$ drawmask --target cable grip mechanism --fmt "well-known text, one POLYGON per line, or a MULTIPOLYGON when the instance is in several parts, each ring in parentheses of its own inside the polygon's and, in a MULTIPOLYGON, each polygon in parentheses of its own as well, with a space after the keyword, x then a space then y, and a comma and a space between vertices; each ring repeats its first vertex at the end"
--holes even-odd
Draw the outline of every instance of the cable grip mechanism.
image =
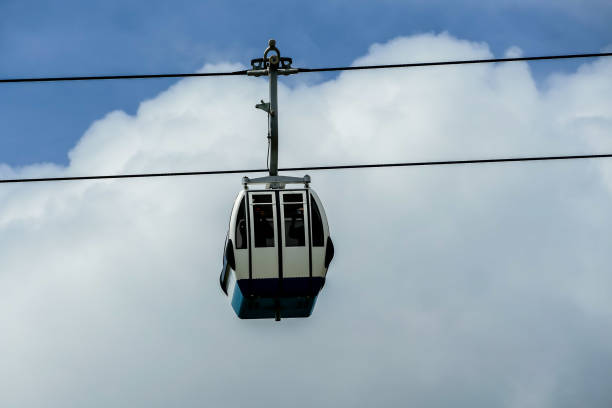
POLYGON ((268 41, 268 46, 264 52, 263 58, 252 59, 251 62, 252 69, 246 72, 248 76, 258 76, 269 75, 270 70, 276 70, 279 75, 289 75, 298 73, 298 69, 291 67, 292 63, 292 58, 281 56, 280 52, 276 46, 276 42, 273 38, 268 41), (268 56, 271 52, 273 55, 268 56))

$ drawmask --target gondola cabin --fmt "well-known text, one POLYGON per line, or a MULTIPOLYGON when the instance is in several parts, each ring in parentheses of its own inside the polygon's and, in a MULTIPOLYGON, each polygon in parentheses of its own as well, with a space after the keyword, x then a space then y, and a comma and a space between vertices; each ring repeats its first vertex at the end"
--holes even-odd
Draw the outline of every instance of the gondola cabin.
POLYGON ((273 188, 254 190, 248 188, 248 177, 244 190, 238 194, 231 215, 225 246, 223 267, 220 278, 221 288, 228 296, 235 313, 242 319, 306 317, 311 315, 318 295, 324 284, 327 270, 334 253, 326 216, 320 199, 308 185, 309 180, 307 176, 299 182, 307 181, 302 188, 284 188, 284 184, 271 183, 273 188))

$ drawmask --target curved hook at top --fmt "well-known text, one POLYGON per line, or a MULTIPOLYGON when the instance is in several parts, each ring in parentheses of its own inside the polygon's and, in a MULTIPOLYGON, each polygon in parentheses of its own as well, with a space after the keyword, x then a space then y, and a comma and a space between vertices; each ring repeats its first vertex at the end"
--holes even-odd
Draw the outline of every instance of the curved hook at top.
POLYGON ((274 51, 277 55, 277 59, 274 61, 269 61, 275 64, 273 65, 277 65, 279 60, 280 60, 280 52, 276 47, 276 42, 274 39, 270 39, 268 43, 269 45, 266 49, 264 53, 264 57, 263 58, 265 62, 267 60, 267 56, 270 51, 274 51))

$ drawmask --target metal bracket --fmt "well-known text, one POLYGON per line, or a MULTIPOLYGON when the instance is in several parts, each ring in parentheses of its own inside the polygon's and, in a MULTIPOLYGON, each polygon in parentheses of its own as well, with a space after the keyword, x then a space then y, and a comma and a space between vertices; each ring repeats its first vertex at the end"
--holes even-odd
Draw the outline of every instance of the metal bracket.
MULTIPOLYGON (((277 56, 273 56, 269 58, 259 58, 251 60, 252 70, 255 71, 261 70, 266 71, 270 64, 270 59, 275 59, 273 58, 277 56)), ((286 57, 278 57, 279 61, 278 63, 279 69, 292 69, 291 65, 292 63, 292 58, 286 57)))
POLYGON ((307 189, 311 180, 310 175, 306 175, 303 177, 281 176, 268 176, 256 178, 252 179, 246 176, 242 178, 242 183, 246 190, 250 184, 266 184, 266 188, 271 189, 284 189, 286 184, 304 184, 307 189))
POLYGON ((247 72, 247 75, 252 76, 259 76, 268 75, 271 68, 279 71, 278 74, 285 75, 293 74, 298 72, 298 69, 292 68, 292 58, 280 56, 280 51, 276 48, 276 44, 275 40, 270 40, 268 48, 265 50, 263 58, 252 59, 251 62, 252 69, 247 72), (275 55, 267 56, 271 52, 275 53, 275 55))
POLYGON ((261 99, 261 103, 255 105, 256 108, 264 111, 271 115, 274 115, 274 111, 273 113, 270 107, 271 106, 270 103, 266 103, 262 100, 261 99))
MULTIPOLYGON (((247 76, 253 76, 257 77, 262 76, 266 76, 270 75, 268 69, 253 69, 255 70, 251 70, 247 71, 247 76)), ((297 68, 278 68, 277 70, 277 74, 287 76, 293 74, 299 73, 299 69, 297 68)))

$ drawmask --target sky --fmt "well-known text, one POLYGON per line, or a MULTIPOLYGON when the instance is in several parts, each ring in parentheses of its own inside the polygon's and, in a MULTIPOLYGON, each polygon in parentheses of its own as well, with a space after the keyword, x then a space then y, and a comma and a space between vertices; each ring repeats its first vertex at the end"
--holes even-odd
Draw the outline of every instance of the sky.
MULTIPOLYGON (((378 1, 346 0, 298 2, 251 1, 237 0, 228 5, 226 1, 95 1, 59 0, 52 3, 40 1, 1 0, 0 8, 0 78, 75 75, 194 72, 205 64, 228 61, 248 64, 251 59, 260 57, 268 39, 276 37, 282 54, 293 57, 297 66, 308 67, 348 65, 375 43, 388 41, 396 37, 426 32, 448 32, 463 39, 487 43, 495 56, 501 56, 510 46, 518 46, 528 55, 598 52, 610 43, 612 8, 608 0, 508 1, 419 1, 384 0, 378 1)), ((3 85, 0 97, 0 118, 4 129, 0 143, 0 162, 18 166, 41 162, 68 164, 67 152, 80 138, 92 122, 112 110, 120 109, 133 114, 142 100, 153 97, 176 81, 169 80, 3 85)), ((548 62, 531 64, 535 75, 539 80, 552 71, 577 68, 577 63, 548 62)), ((306 80, 316 82, 330 77, 310 77, 306 80)), ((407 56, 401 62, 414 62, 414 56, 407 56)))
MULTIPOLYGON (((242 175, 4 185, 0 193, 0 405, 20 407, 194 406, 332 406, 609 407, 612 402, 611 290, 612 164, 607 159, 520 164, 311 172, 313 185, 324 203, 337 252, 312 318, 250 321, 238 320, 217 284, 227 221, 242 175)), ((1 77, 234 70, 261 54, 268 38, 275 37, 282 54, 293 57, 297 66, 328 66, 601 51, 612 46, 611 6, 605 2, 441 2, 322 2, 274 4, 270 2, 127 3, 34 3, 0 2, 0 71, 1 77)), ((592 153, 612 152, 612 58, 546 65, 521 63, 293 76, 279 86, 280 166, 592 153)), ((235 78, 12 85, 1 87, 0 178, 246 168, 263 168, 266 152, 266 117, 253 105, 268 96, 266 78, 235 78)))

